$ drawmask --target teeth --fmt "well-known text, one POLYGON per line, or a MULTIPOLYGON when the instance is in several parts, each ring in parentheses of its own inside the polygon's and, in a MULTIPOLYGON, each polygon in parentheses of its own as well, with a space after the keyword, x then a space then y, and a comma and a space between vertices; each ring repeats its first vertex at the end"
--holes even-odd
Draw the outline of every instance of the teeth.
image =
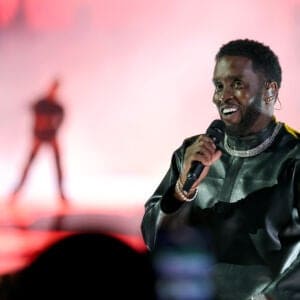
POLYGON ((237 108, 224 108, 222 111, 222 113, 226 115, 226 114, 230 114, 237 111, 237 108))

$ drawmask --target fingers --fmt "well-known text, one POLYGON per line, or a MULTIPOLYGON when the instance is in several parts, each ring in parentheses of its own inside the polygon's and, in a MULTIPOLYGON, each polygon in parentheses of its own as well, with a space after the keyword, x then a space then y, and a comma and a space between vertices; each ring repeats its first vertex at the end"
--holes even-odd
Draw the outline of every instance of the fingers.
POLYGON ((185 159, 190 162, 194 160, 200 161, 202 164, 207 165, 211 165, 213 161, 215 161, 216 150, 216 146, 212 139, 209 137, 205 135, 200 135, 198 139, 187 149, 185 159))
POLYGON ((183 165, 183 169, 181 171, 180 177, 182 182, 185 182, 188 173, 191 167, 193 161, 199 161, 205 166, 199 177, 195 182, 192 188, 196 188, 200 183, 204 179, 208 173, 210 166, 221 157, 222 153, 220 150, 218 150, 215 144, 211 138, 205 135, 200 135, 194 143, 186 149, 183 165))

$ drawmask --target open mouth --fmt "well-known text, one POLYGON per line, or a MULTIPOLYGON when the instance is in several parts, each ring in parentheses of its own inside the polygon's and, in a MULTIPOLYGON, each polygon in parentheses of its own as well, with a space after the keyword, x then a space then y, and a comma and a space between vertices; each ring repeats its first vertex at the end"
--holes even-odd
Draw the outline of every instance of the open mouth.
POLYGON ((227 117, 233 114, 238 111, 238 108, 235 106, 227 106, 225 107, 221 107, 220 111, 223 116, 227 117))

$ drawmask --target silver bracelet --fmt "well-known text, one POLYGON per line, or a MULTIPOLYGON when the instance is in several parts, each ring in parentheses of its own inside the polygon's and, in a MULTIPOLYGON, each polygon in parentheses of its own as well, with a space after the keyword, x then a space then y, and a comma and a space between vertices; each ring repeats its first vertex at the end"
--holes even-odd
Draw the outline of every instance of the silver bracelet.
POLYGON ((196 198, 198 191, 198 186, 195 190, 195 192, 194 195, 190 198, 188 197, 182 189, 182 182, 181 184, 180 179, 178 179, 175 186, 175 190, 178 195, 182 201, 186 202, 190 202, 194 200, 196 198))

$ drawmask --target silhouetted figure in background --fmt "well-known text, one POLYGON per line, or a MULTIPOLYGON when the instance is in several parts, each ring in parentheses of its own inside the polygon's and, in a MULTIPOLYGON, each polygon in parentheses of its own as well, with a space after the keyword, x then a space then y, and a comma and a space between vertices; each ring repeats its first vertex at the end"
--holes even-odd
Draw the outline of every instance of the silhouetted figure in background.
POLYGON ((31 110, 34 118, 32 133, 33 131, 33 139, 31 151, 23 170, 21 178, 14 190, 11 200, 12 204, 15 201, 18 194, 23 186, 28 175, 29 170, 39 150, 42 145, 47 145, 51 147, 54 153, 57 176, 57 182, 60 198, 63 204, 67 204, 67 202, 63 188, 63 173, 61 163, 60 150, 57 138, 58 131, 62 124, 65 114, 63 106, 58 100, 58 91, 60 86, 60 82, 58 79, 54 79, 45 95, 32 104, 31 110))
POLYGON ((154 290, 154 276, 152 270, 151 261, 145 253, 139 252, 124 242, 108 234, 102 233, 79 233, 64 238, 56 242, 45 250, 27 267, 16 274, 10 290, 8 300, 29 299, 78 299, 121 299, 136 299, 151 300, 155 299, 154 290))

